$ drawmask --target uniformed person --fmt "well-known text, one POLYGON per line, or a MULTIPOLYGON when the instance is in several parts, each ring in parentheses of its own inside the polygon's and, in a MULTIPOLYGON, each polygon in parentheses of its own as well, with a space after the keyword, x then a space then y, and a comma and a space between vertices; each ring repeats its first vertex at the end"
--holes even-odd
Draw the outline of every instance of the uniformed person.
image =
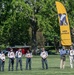
POLYGON ((4 71, 5 59, 5 55, 2 51, 1 58, 1 71, 4 71))
POLYGON ((42 59, 42 69, 45 69, 44 64, 45 64, 47 70, 48 68, 47 58, 48 56, 48 52, 44 50, 46 49, 42 48, 42 51, 40 55, 42 59))
POLYGON ((69 52, 70 56, 69 55, 70 60, 70 64, 71 68, 73 68, 74 58, 74 51, 72 47, 71 47, 69 52))
POLYGON ((14 69, 14 63, 15 55, 13 51, 13 49, 11 49, 9 53, 8 51, 9 63, 8 69, 10 72, 10 68, 12 65, 12 72, 14 69))
POLYGON ((28 70, 28 66, 29 66, 29 70, 31 70, 31 64, 32 52, 31 54, 30 50, 28 50, 25 56, 26 58, 26 70, 28 70))
POLYGON ((64 69, 65 67, 66 56, 67 52, 64 46, 62 49, 61 47, 59 51, 60 53, 60 59, 61 57, 60 64, 60 69, 64 69))
POLYGON ((18 70, 18 63, 20 63, 20 70, 22 70, 22 53, 20 48, 17 52, 16 50, 16 70, 18 70))

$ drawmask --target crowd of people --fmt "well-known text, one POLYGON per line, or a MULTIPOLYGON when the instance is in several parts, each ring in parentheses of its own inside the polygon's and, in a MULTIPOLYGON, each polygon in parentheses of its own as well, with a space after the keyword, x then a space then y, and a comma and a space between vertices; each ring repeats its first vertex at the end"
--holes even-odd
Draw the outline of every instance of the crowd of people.
MULTIPOLYGON (((16 53, 14 53, 13 49, 10 50, 8 53, 9 63, 8 63, 8 71, 14 71, 14 60, 16 58, 16 72, 18 70, 18 67, 20 63, 20 69, 22 71, 24 69, 22 68, 22 52, 21 49, 18 49, 18 51, 16 51, 16 53)), ((48 57, 48 54, 47 51, 46 52, 44 48, 42 48, 42 51, 40 55, 42 59, 42 69, 48 69, 47 57, 48 57), (46 65, 44 66, 44 65, 46 65), (46 66, 46 67, 45 67, 46 66)), ((25 54, 25 57, 26 57, 26 68, 25 68, 27 71, 28 69, 31 70, 31 59, 33 57, 32 52, 30 50, 27 50, 27 53, 25 54)), ((4 65, 5 65, 5 54, 3 52, 0 52, 0 71, 4 71, 4 65)))
MULTIPOLYGON (((20 70, 22 71, 23 70, 22 65, 22 53, 21 49, 18 49, 18 52, 17 50, 15 54, 12 48, 8 53, 9 62, 8 65, 8 71, 14 71, 14 60, 16 57, 16 72, 18 69, 19 63, 20 65, 20 70)), ((66 55, 69 54, 70 62, 71 69, 72 67, 73 69, 74 55, 74 51, 72 46, 70 49, 71 50, 66 50, 64 46, 63 48, 61 48, 59 49, 60 57, 60 69, 64 69, 65 67, 66 55)), ((44 47, 40 50, 42 50, 40 54, 42 65, 42 69, 48 69, 48 65, 47 60, 48 54, 47 50, 46 52, 44 47)), ((29 70, 27 69, 31 70, 32 69, 31 66, 31 59, 33 56, 31 51, 29 50, 28 49, 26 55, 25 53, 26 61, 26 68, 24 69, 29 70)), ((0 71, 4 71, 5 59, 5 54, 2 52, 0 52, 0 71)))

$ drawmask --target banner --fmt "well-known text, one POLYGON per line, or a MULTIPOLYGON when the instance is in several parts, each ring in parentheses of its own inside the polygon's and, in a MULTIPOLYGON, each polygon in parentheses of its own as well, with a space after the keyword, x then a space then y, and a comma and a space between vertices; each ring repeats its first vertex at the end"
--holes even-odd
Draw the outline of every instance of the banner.
POLYGON ((71 39, 70 30, 68 18, 66 10, 62 3, 61 3, 57 1, 56 2, 56 6, 58 14, 59 21, 60 29, 61 40, 61 44, 64 46, 68 46, 72 45, 71 39))

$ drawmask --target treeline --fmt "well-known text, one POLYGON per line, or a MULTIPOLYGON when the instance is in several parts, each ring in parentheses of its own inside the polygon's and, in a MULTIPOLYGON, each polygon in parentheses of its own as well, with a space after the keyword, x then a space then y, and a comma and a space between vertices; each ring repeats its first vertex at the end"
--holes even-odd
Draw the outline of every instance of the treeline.
MULTIPOLYGON (((54 44, 54 39, 56 36, 58 40, 60 40, 60 36, 59 25, 57 12, 55 4, 55 0, 0 0, 0 45, 6 45, 4 46, 10 45, 8 46, 22 45, 26 44, 28 45, 32 45, 32 47, 36 47, 38 45, 44 45, 44 42, 49 42, 49 41, 54 44)), ((73 23, 74 25, 74 0, 57 0, 63 3, 67 10, 68 15, 70 24, 71 29, 72 28, 74 27, 73 23)))

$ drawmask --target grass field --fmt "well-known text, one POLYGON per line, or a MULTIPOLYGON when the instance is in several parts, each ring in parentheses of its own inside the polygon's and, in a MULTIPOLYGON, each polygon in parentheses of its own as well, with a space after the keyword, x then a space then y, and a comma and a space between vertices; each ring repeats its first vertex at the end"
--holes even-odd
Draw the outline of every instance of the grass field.
MULTIPOLYGON (((58 55, 49 55, 48 60, 49 69, 47 70, 42 70, 41 59, 39 56, 34 56, 32 59, 32 70, 25 70, 25 57, 23 57, 23 71, 17 70, 19 71, 13 70, 15 71, 8 71, 8 58, 6 59, 5 66, 5 71, 4 72, 0 72, 0 75, 74 75, 74 69, 71 69, 69 63, 69 59, 68 55, 66 61, 66 65, 65 69, 61 69, 59 68, 60 60, 60 56, 58 55)), ((14 66, 14 68, 15 68, 15 67, 14 66)))

